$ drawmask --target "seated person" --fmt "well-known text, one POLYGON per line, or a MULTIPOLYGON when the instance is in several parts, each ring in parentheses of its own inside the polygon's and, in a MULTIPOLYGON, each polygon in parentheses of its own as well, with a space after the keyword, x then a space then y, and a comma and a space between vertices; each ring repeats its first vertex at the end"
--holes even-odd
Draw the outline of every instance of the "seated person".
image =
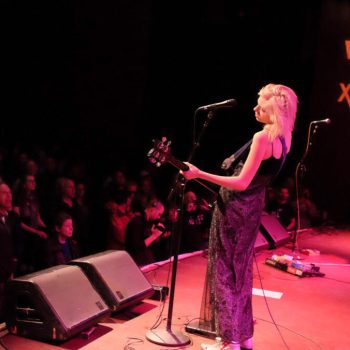
POLYGON ((108 201, 105 205, 108 215, 107 240, 107 249, 118 250, 125 250, 125 240, 126 228, 130 220, 133 216, 132 212, 128 210, 128 196, 127 192, 122 192, 112 200, 108 201))
POLYGON ((64 212, 59 212, 55 218, 54 233, 48 240, 47 249, 47 266, 53 266, 61 264, 65 264, 72 260, 80 257, 80 253, 78 247, 77 242, 72 239, 73 231, 73 222, 72 217, 68 214, 64 212))
POLYGON ((301 196, 299 201, 300 215, 300 228, 307 228, 318 225, 321 223, 321 217, 320 212, 315 203, 312 201, 311 196, 310 190, 308 188, 304 188, 301 196))
POLYGON ((183 226, 183 231, 181 241, 182 242, 181 247, 181 252, 189 252, 193 251, 206 249, 208 246, 208 236, 210 224, 211 211, 207 202, 203 199, 199 201, 196 194, 192 191, 186 192, 184 197, 183 226))
POLYGON ((128 224, 126 229, 125 244, 126 251, 127 251, 139 266, 146 265, 155 262, 155 259, 157 247, 157 243, 164 232, 165 228, 163 224, 158 222, 164 212, 164 205, 159 201, 151 201, 146 207, 142 215, 137 215, 132 218, 128 224))
POLYGON ((293 208, 292 204, 290 200, 290 193, 288 187, 281 186, 279 189, 276 197, 272 200, 266 203, 265 211, 270 214, 275 215, 284 228, 288 231, 294 230, 296 223, 295 212, 293 208))

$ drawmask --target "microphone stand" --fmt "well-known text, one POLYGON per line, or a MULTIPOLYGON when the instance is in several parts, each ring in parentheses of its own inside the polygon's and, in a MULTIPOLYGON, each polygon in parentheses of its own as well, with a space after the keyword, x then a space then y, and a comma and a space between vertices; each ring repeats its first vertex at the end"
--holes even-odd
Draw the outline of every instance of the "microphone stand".
POLYGON ((308 130, 308 135, 306 148, 303 155, 301 159, 297 165, 295 173, 296 200, 297 216, 297 224, 294 232, 292 244, 292 253, 295 253, 297 249, 297 240, 298 234, 301 230, 301 226, 300 203, 300 199, 301 185, 299 185, 299 178, 306 172, 306 168, 304 164, 306 158, 312 145, 312 139, 318 129, 318 125, 314 122, 310 122, 308 130))
MULTIPOLYGON (((176 276, 177 271, 178 257, 180 246, 183 223, 183 203, 186 180, 182 175, 178 174, 175 183, 168 196, 168 202, 176 193, 178 201, 178 217, 173 238, 173 247, 172 251, 173 259, 171 284, 170 291, 168 311, 166 327, 165 329, 150 329, 146 334, 146 339, 155 344, 169 346, 181 346, 189 344, 191 341, 190 337, 186 334, 180 331, 172 330, 172 320, 174 300, 176 276)), ((205 122, 197 140, 193 139, 193 146, 188 159, 189 163, 193 158, 196 151, 200 147, 200 142, 209 123, 214 115, 213 111, 210 111, 205 122)), ((194 119, 196 116, 199 110, 198 108, 195 112, 194 119)))

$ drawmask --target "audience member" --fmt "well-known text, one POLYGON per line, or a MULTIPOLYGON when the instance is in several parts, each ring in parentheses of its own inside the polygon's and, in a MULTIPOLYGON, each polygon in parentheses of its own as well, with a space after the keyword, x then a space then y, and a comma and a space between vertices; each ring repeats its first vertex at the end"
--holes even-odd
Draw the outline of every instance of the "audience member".
POLYGON ((127 188, 128 198, 127 205, 128 209, 127 210, 135 215, 139 215, 141 214, 143 210, 142 206, 140 202, 137 198, 138 188, 138 184, 136 181, 132 180, 128 180, 127 183, 126 190, 127 188))
POLYGON ((174 253, 174 249, 175 247, 171 245, 174 243, 173 238, 176 233, 177 228, 179 213, 178 207, 173 204, 167 208, 164 218, 158 220, 164 224, 164 228, 161 228, 164 232, 160 239, 158 240, 157 244, 157 248, 155 251, 155 259, 158 261, 162 261, 170 258, 174 253))
POLYGON ((164 212, 164 205, 159 201, 154 201, 149 203, 144 211, 143 215, 137 215, 132 218, 128 224, 126 230, 125 243, 125 247, 128 252, 133 258, 138 265, 146 265, 154 262, 158 243, 165 230, 165 226, 158 221, 162 216, 164 212))
POLYGON ((295 213, 292 203, 290 199, 290 193, 288 187, 283 186, 278 189, 276 197, 270 201, 266 203, 265 210, 269 213, 276 216, 277 218, 286 230, 290 231, 294 229, 296 224, 296 220, 295 213))
POLYGON ((300 220, 300 228, 308 228, 313 226, 318 225, 321 223, 321 217, 320 212, 317 207, 315 203, 312 201, 311 196, 310 190, 308 188, 304 188, 301 195, 299 200, 300 220))
POLYGON ((54 207, 54 211, 53 216, 55 218, 58 212, 65 212, 74 217, 76 207, 75 203, 76 191, 76 186, 74 181, 70 178, 62 177, 57 180, 57 191, 58 197, 54 207))
POLYGON ((16 237, 19 226, 19 219, 17 214, 12 209, 12 194, 8 185, 4 183, 0 183, 0 323, 4 321, 5 291, 5 283, 14 276, 15 272, 17 259, 16 260, 15 245, 16 237))
POLYGON ((90 226, 92 221, 91 214, 92 214, 86 197, 86 185, 83 181, 79 181, 76 186, 75 207, 74 218, 73 216, 75 226, 74 229, 75 232, 74 237, 78 244, 82 255, 87 255, 92 253, 91 231, 90 226))
POLYGON ((265 198, 265 210, 267 206, 276 201, 277 194, 276 192, 276 188, 272 186, 268 186, 266 189, 265 198))
POLYGON ((113 173, 105 182, 103 186, 102 192, 102 200, 104 204, 111 200, 114 201, 118 197, 121 192, 125 192, 126 190, 126 184, 127 180, 126 178, 125 171, 121 169, 117 168, 113 173))
POLYGON ((59 212, 65 212, 71 216, 73 220, 74 224, 74 239, 78 241, 79 245, 88 235, 88 232, 84 231, 88 229, 88 217, 82 214, 85 214, 79 211, 79 207, 76 201, 76 186, 74 181, 69 178, 64 177, 58 179, 57 186, 58 197, 51 211, 51 223, 50 227, 53 227, 53 220, 59 212))
POLYGON ((295 200, 296 194, 296 185, 295 180, 293 176, 290 176, 286 178, 283 183, 282 186, 288 188, 289 193, 290 197, 290 201, 292 202, 295 200))
POLYGON ((106 203, 105 208, 108 213, 108 219, 109 223, 107 229, 107 249, 124 250, 125 248, 125 241, 126 229, 129 222, 133 215, 130 210, 129 203, 129 197, 127 192, 120 192, 117 198, 116 196, 113 201, 111 200, 106 203))
POLYGON ((181 241, 181 251, 185 252, 189 252, 193 251, 206 249, 208 246, 208 238, 210 223, 211 216, 211 212, 208 203, 203 199, 198 201, 197 195, 192 191, 185 192, 184 199, 183 224, 182 227, 183 229, 181 241))
POLYGON ((35 160, 31 159, 27 159, 25 163, 22 163, 22 166, 24 166, 24 169, 19 173, 17 178, 14 182, 12 186, 12 191, 13 193, 17 193, 19 191, 23 177, 27 175, 31 175, 35 177, 38 175, 39 168, 37 163, 35 160))
POLYGON ((76 241, 72 239, 73 233, 73 221, 71 216, 65 212, 61 212, 56 215, 54 227, 54 232, 52 236, 48 238, 47 247, 47 266, 53 266, 61 264, 65 264, 72 260, 80 257, 80 253, 78 245, 76 241))
POLYGON ((44 165, 41 172, 37 175, 37 191, 39 199, 43 206, 42 207, 43 218, 45 222, 49 223, 51 214, 50 211, 53 207, 55 202, 57 193, 56 186, 57 180, 60 175, 57 159, 52 156, 48 156, 44 165))
POLYGON ((18 263, 17 274, 25 274, 40 270, 45 267, 45 262, 43 258, 44 254, 47 236, 46 230, 47 230, 46 224, 43 221, 40 212, 40 206, 36 191, 36 179, 34 175, 25 175, 19 183, 18 191, 13 196, 13 209, 16 211, 20 218, 20 226, 21 228, 17 244, 18 258, 18 263))
POLYGON ((152 202, 159 200, 155 190, 152 178, 148 175, 146 175, 141 178, 139 185, 138 190, 135 196, 134 200, 137 204, 138 208, 139 206, 143 210, 152 202))
POLYGON ((0 148, 0 181, 4 181, 4 180, 7 176, 7 171, 6 160, 6 150, 2 148, 0 148))

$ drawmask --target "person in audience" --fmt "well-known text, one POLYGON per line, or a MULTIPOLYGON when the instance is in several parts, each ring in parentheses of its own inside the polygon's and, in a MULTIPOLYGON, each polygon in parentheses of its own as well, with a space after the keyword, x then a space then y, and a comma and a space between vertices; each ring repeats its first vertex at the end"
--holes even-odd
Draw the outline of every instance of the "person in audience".
POLYGON ((36 192, 36 179, 34 175, 27 174, 21 179, 17 193, 14 194, 13 199, 13 208, 19 216, 21 229, 18 244, 17 242, 18 258, 18 274, 24 274, 33 272, 44 268, 45 264, 43 257, 44 254, 47 236, 47 227, 41 217, 39 201, 36 192))
POLYGON ((127 192, 121 192, 113 201, 111 200, 106 203, 105 207, 108 213, 108 219, 109 223, 107 229, 107 249, 124 250, 125 248, 125 241, 126 229, 129 222, 133 216, 129 206, 129 197, 127 192))
POLYGON ((80 257, 80 253, 78 245, 76 241, 72 238, 73 234, 73 220, 71 216, 65 212, 61 212, 56 215, 54 227, 54 232, 52 236, 48 238, 47 247, 47 266, 53 266, 67 263, 72 260, 80 257))
POLYGON ((56 197, 56 186, 57 180, 60 176, 60 173, 57 159, 54 156, 50 155, 46 159, 42 171, 38 174, 37 178, 37 190, 38 196, 42 205, 42 216, 47 225, 50 221, 50 211, 53 207, 55 203, 56 197))
POLYGON ((277 196, 276 189, 274 186, 269 186, 266 188, 265 199, 265 208, 269 206, 269 205, 275 201, 277 196))
MULTIPOLYGON (((83 246, 82 241, 90 235, 84 230, 88 230, 88 217, 81 212, 79 206, 76 201, 76 185, 74 181, 69 178, 64 177, 58 179, 57 188, 58 193, 58 197, 56 202, 52 210, 51 219, 54 220, 57 214, 61 212, 65 212, 71 216, 75 225, 74 230, 74 238, 77 242, 83 246)), ((53 227, 53 220, 51 222, 51 227, 53 227)))
POLYGON ((113 173, 105 182, 103 186, 102 192, 102 200, 104 204, 111 200, 114 201, 117 197, 118 199, 119 194, 125 192, 126 190, 126 186, 127 180, 125 172, 122 168, 116 168, 113 173))
POLYGON ((11 190, 7 184, 3 182, 0 182, 0 323, 4 321, 5 293, 5 283, 15 275, 17 261, 15 249, 16 239, 17 232, 19 228, 19 221, 18 214, 12 211, 12 194, 11 190))
POLYGON ((274 215, 284 227, 288 231, 294 230, 296 223, 296 217, 294 209, 292 203, 290 199, 290 195, 288 187, 281 186, 278 190, 277 196, 273 200, 266 204, 265 210, 270 214, 274 215))
POLYGON ((183 226, 181 242, 182 244, 181 252, 188 252, 206 249, 208 245, 208 239, 210 223, 211 213, 208 203, 204 199, 198 200, 196 193, 192 191, 187 191, 184 196, 183 226))
POLYGON ((17 193, 20 189, 22 182, 23 177, 27 175, 31 175, 35 177, 38 175, 39 169, 37 162, 33 159, 27 159, 25 163, 23 165, 24 167, 23 172, 20 173, 19 176, 14 182, 12 186, 12 191, 13 193, 17 193))
POLYGON ((149 203, 144 211, 143 215, 137 215, 132 218, 128 224, 126 229, 125 244, 125 248, 139 266, 146 265, 155 262, 155 258, 157 246, 157 243, 166 230, 164 224, 160 223, 159 220, 162 216, 164 212, 164 205, 159 201, 153 201, 149 203))
POLYGON ((75 232, 74 237, 78 244, 82 255, 88 255, 92 251, 91 242, 91 233, 90 229, 91 221, 91 212, 86 196, 86 184, 82 181, 78 181, 76 187, 75 205, 74 218, 73 216, 75 226, 74 229, 75 232))
MULTIPOLYGON (((319 225, 321 222, 321 217, 320 212, 316 205, 311 198, 311 193, 309 189, 310 188, 304 188, 301 195, 299 200, 300 218, 300 228, 309 228, 313 226, 319 225)), ((297 210, 297 202, 295 205, 297 210)))
POLYGON ((139 189, 138 184, 135 180, 128 180, 127 183, 127 187, 126 185, 128 195, 127 206, 127 211, 132 213, 134 215, 141 215, 141 214, 143 210, 142 206, 140 202, 136 197, 139 189))
POLYGON ((162 261, 170 258, 174 253, 172 245, 174 234, 176 234, 176 230, 178 229, 179 209, 173 202, 167 208, 164 215, 160 220, 164 225, 164 229, 162 229, 164 232, 160 239, 157 242, 157 248, 155 252, 155 259, 158 261, 162 261))
POLYGON ((137 202, 138 207, 142 208, 143 211, 149 204, 150 203, 159 199, 156 193, 153 182, 152 178, 150 175, 146 175, 141 178, 139 186, 138 185, 138 190, 135 196, 134 201, 137 202))
POLYGON ((74 216, 75 211, 76 207, 75 208, 76 187, 75 182, 69 178, 65 177, 58 179, 57 186, 58 194, 58 198, 55 209, 54 216, 58 213, 63 211, 66 212, 72 216, 74 216))

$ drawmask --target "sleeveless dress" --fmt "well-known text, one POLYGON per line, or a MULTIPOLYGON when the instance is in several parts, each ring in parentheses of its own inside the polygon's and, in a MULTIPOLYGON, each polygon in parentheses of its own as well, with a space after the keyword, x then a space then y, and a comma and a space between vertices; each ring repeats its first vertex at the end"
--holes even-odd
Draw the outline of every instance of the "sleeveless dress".
MULTIPOLYGON (((286 152, 285 138, 279 137, 282 144, 282 155, 278 160, 272 156, 266 160, 263 160, 254 178, 246 190, 242 191, 235 191, 221 186, 219 194, 219 199, 213 213, 210 231, 207 273, 201 308, 200 322, 223 339, 227 341, 243 341, 253 336, 252 296, 253 274, 253 262, 254 246, 258 231, 265 200, 265 188, 278 173, 285 160, 286 152)), ((243 166, 241 161, 234 170, 234 175, 239 174, 243 166)))

